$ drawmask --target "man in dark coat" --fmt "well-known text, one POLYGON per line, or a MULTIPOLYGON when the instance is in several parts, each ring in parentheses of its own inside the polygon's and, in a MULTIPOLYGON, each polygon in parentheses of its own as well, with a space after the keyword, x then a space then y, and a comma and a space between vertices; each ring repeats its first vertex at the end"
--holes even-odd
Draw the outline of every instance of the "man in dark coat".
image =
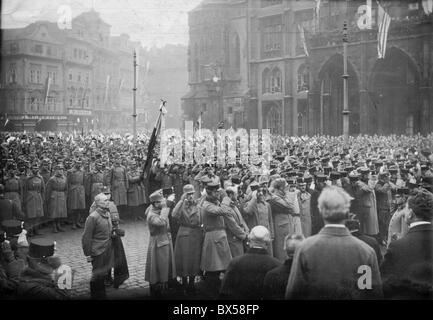
POLYGON ((230 263, 223 279, 220 291, 220 298, 224 299, 237 300, 243 299, 248 300, 256 300, 263 299, 264 293, 263 289, 264 279, 267 272, 281 265, 278 260, 270 256, 267 249, 271 241, 270 232, 263 226, 256 226, 251 231, 249 235, 249 249, 244 255, 234 258, 230 263))
POLYGON ((381 279, 376 254, 372 248, 362 241, 352 236, 343 223, 348 218, 351 198, 342 188, 333 186, 324 188, 318 200, 318 206, 324 221, 325 225, 319 233, 306 239, 296 251, 285 295, 286 299, 377 299, 382 297, 381 279))
POLYGON ((5 220, 16 219, 23 219, 24 217, 21 211, 17 205, 16 203, 9 199, 5 198, 4 190, 4 186, 0 183, 0 223, 5 220))
POLYGON ((352 235, 363 241, 373 248, 376 253, 377 258, 379 266, 381 264, 383 257, 381 251, 380 246, 377 240, 373 237, 363 234, 360 230, 360 224, 359 220, 353 219, 348 219, 350 220, 346 220, 345 224, 347 228, 348 228, 352 235))
POLYGON ((433 229, 432 225, 433 213, 433 194, 424 189, 420 189, 412 196, 408 199, 408 209, 406 215, 407 222, 409 223, 409 230, 406 236, 391 243, 385 255, 381 270, 384 281, 384 292, 386 298, 411 299, 433 299, 433 229))
POLYGON ((285 237, 285 249, 288 257, 285 261, 283 265, 277 267, 269 271, 266 275, 264 281, 264 300, 282 300, 284 299, 287 283, 290 273, 295 251, 296 249, 302 242, 305 239, 303 235, 297 234, 292 234, 285 237))
POLYGON ((317 207, 318 202, 317 202, 321 192, 326 185, 325 183, 326 179, 327 179, 325 175, 317 175, 316 180, 315 189, 310 191, 311 193, 310 207, 311 211, 311 222, 312 226, 311 235, 314 235, 318 233, 324 225, 323 220, 317 207))
POLYGON ((27 259, 28 267, 21 272, 16 292, 15 299, 34 300, 66 300, 70 299, 69 293, 64 289, 60 289, 54 279, 54 272, 61 264, 60 259, 54 256, 54 241, 41 238, 31 240, 27 259))

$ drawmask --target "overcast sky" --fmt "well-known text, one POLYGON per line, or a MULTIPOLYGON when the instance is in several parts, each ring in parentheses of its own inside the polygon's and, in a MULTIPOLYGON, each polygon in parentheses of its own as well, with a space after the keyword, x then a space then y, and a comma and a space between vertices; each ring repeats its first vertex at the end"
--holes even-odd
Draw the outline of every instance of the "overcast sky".
POLYGON ((187 12, 199 4, 202 0, 2 0, 1 15, 1 28, 16 28, 23 27, 38 20, 48 20, 56 23, 59 17, 58 10, 63 5, 68 5, 71 9, 73 18, 83 12, 93 8, 101 14, 102 19, 111 25, 111 35, 118 35, 125 32, 130 35, 132 40, 140 40, 145 47, 156 46, 161 46, 165 44, 188 44, 188 27, 187 12))

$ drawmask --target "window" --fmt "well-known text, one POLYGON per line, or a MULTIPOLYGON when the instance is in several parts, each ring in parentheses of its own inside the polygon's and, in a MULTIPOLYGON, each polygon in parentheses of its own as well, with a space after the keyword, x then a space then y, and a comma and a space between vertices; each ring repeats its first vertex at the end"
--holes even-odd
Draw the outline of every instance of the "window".
POLYGON ((31 64, 30 67, 30 83, 41 83, 41 65, 31 64))
POLYGON ((47 48, 47 55, 52 55, 51 47, 49 45, 47 48))
POLYGON ((281 84, 281 70, 280 72, 279 68, 274 68, 272 71, 272 76, 271 81, 272 83, 271 92, 281 92, 282 87, 281 84))
POLYGON ((78 51, 78 58, 81 59, 82 59, 82 51, 80 48, 78 51))
POLYGON ((18 43, 11 43, 10 46, 10 52, 11 54, 15 54, 18 53, 19 50, 18 43))
POLYGON ((69 80, 72 81, 73 79, 72 73, 69 73, 69 80))
POLYGON ((16 63, 12 63, 9 65, 8 76, 8 83, 15 83, 16 81, 16 63))
POLYGON ((74 57, 76 60, 77 56, 77 49, 74 49, 74 57))
POLYGON ((57 74, 58 72, 57 67, 48 67, 48 77, 51 78, 52 84, 56 84, 57 80, 57 74))
POLYGON ((37 53, 42 54, 43 52, 43 46, 39 44, 36 44, 34 47, 34 52, 37 53))
POLYGON ((77 77, 77 81, 80 82, 81 82, 81 73, 78 73, 77 77))
POLYGON ((309 86, 309 77, 308 68, 303 64, 298 68, 297 79, 297 90, 298 92, 306 90, 308 90, 309 86))
POLYGON ((271 72, 267 67, 263 72, 262 75, 262 93, 274 93, 281 92, 282 90, 282 78, 280 68, 274 67, 271 72))
POLYGON ((72 95, 69 100, 69 106, 72 107, 73 105, 73 100, 72 95))
POLYGON ((89 81, 89 73, 86 73, 86 82, 88 85, 89 81))
POLYGON ((261 21, 262 39, 262 53, 265 58, 268 58, 278 56, 281 54, 282 32, 282 17, 280 16, 276 16, 265 18, 261 21))

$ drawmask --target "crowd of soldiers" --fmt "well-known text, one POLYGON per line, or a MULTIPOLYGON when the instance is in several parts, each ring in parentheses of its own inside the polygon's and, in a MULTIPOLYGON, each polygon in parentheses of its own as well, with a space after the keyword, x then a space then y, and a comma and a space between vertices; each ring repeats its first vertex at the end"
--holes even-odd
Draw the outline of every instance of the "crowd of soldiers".
POLYGON ((376 253, 378 262, 382 260, 382 253, 390 243, 404 237, 408 230, 404 214, 408 197, 422 189, 433 193, 433 136, 366 136, 350 137, 347 142, 341 137, 318 136, 310 137, 294 137, 272 136, 272 158, 268 172, 259 172, 248 165, 237 163, 233 165, 202 164, 188 165, 176 164, 160 166, 158 159, 153 160, 150 175, 143 177, 141 169, 146 159, 147 137, 142 134, 134 145, 131 135, 99 135, 77 136, 70 135, 10 133, 2 135, 2 199, 11 200, 11 212, 26 223, 31 236, 40 233, 39 226, 43 223, 51 224, 53 232, 63 231, 64 224, 80 229, 95 198, 107 186, 110 190, 111 198, 117 207, 121 221, 126 219, 139 220, 146 217, 150 233, 150 242, 145 276, 150 283, 152 295, 161 296, 169 287, 177 285, 176 277, 181 278, 187 292, 194 293, 196 278, 203 276, 209 298, 218 295, 222 278, 232 260, 245 254, 254 239, 266 238, 260 230, 250 235, 256 226, 263 226, 268 230, 271 244, 265 248, 267 253, 281 263, 287 259, 286 240, 296 234, 306 238, 321 232, 325 221, 319 211, 318 201, 321 193, 327 186, 338 186, 351 196, 350 219, 357 227, 351 229, 360 236, 367 236, 376 253))

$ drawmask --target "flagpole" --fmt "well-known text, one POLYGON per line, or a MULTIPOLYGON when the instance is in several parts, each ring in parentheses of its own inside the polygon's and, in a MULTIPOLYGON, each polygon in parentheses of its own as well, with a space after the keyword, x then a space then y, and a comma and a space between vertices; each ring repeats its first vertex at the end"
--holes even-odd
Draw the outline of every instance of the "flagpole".
POLYGON ((347 72, 347 48, 348 40, 347 21, 344 21, 343 28, 343 76, 342 74, 343 82, 343 113, 342 111, 343 117, 343 133, 345 144, 349 143, 348 142, 349 130, 349 115, 350 113, 348 105, 348 78, 349 76, 347 72))
POLYGON ((136 121, 137 117, 136 106, 136 96, 137 86, 136 88, 137 76, 136 72, 137 66, 137 61, 136 50, 134 50, 133 59, 134 79, 133 98, 133 115, 132 113, 133 121, 133 143, 135 146, 136 140, 137 130, 136 125, 137 125, 136 121))

